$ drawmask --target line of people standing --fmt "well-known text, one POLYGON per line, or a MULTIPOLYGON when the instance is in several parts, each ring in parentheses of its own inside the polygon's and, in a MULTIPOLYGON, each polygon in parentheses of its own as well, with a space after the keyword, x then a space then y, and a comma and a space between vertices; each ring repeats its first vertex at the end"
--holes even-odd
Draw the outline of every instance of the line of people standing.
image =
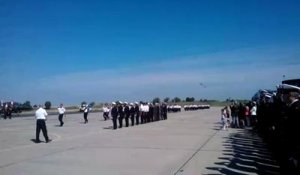
MULTIPOLYGON (((118 103, 113 102, 112 105, 111 110, 110 110, 113 123, 113 129, 118 129, 117 122, 119 122, 119 128, 123 128, 123 121, 125 118, 125 126, 129 128, 129 121, 131 124, 131 126, 148 123, 150 122, 162 120, 166 120, 167 118, 167 106, 164 102, 160 105, 159 103, 154 104, 142 102, 138 103, 138 102, 128 104, 127 102, 121 103, 123 102, 116 102, 118 103)), ((106 116, 108 115, 106 114, 103 115, 106 116)), ((105 121, 107 118, 105 117, 105 121)))

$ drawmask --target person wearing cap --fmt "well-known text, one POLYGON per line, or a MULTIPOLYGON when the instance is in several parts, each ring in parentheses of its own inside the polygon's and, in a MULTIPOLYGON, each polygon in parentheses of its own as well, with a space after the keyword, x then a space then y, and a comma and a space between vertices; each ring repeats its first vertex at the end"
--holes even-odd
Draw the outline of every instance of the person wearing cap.
POLYGON ((114 130, 117 129, 117 125, 118 113, 118 108, 115 102, 112 102, 112 106, 111 113, 113 124, 113 128, 114 130))
POLYGON ((160 111, 159 103, 155 103, 154 110, 154 121, 159 121, 160 117, 159 119, 160 111))
POLYGON ((60 127, 62 127, 64 125, 63 118, 65 111, 66 111, 65 108, 64 109, 62 102, 58 108, 57 107, 58 111, 59 115, 58 114, 58 119, 60 123, 60 127))
POLYGON ((118 117, 119 123, 119 128, 122 128, 123 126, 124 113, 124 109, 123 104, 120 100, 118 107, 118 111, 119 119, 118 117))
POLYGON ((283 138, 282 145, 282 150, 284 153, 282 156, 283 162, 282 167, 283 173, 288 174, 300 174, 300 145, 299 141, 300 139, 300 135, 298 131, 297 132, 297 128, 299 128, 300 120, 300 100, 299 102, 300 87, 295 86, 286 84, 284 84, 277 90, 282 94, 282 98, 283 102, 285 102, 287 106, 285 114, 283 123, 283 127, 282 138, 283 138))
POLYGON ((140 115, 140 109, 138 103, 139 102, 135 102, 134 110, 135 112, 136 125, 139 125, 140 115))
POLYGON ((124 107, 125 121, 125 126, 128 127, 129 127, 129 123, 130 113, 130 109, 127 102, 124 103, 124 107))
POLYGON ((150 103, 149 106, 149 110, 148 117, 149 115, 148 119, 149 121, 147 122, 153 122, 154 120, 154 107, 152 103, 150 103))
POLYGON ((8 104, 7 112, 7 116, 10 120, 12 117, 13 103, 13 102, 9 103, 8 104))
POLYGON ((141 121, 140 123, 143 124, 144 123, 144 119, 145 111, 144 102, 140 102, 139 108, 141 121))
POLYGON ((134 122, 135 112, 135 108, 133 104, 134 103, 130 103, 130 110, 129 110, 131 122, 131 126, 134 126, 134 122))
POLYGON ((167 108, 167 104, 165 102, 162 104, 161 111, 161 115, 163 120, 167 120, 167 115, 168 109, 167 108))
POLYGON ((46 118, 48 114, 47 113, 45 109, 43 109, 41 105, 39 105, 39 109, 35 112, 35 116, 37 121, 36 122, 36 138, 35 142, 38 143, 40 143, 39 134, 40 134, 40 130, 42 130, 46 143, 50 142, 52 140, 50 139, 49 138, 47 132, 46 122, 45 122, 47 118, 46 118))

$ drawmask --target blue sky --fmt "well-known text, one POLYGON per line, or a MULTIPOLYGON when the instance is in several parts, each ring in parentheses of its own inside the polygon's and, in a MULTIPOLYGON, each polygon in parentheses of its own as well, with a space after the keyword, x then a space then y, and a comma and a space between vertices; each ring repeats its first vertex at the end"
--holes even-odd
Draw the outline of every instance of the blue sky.
POLYGON ((300 72, 300 1, 254 0, 249 1, 233 0, 221 1, 223 0, 167 1, 155 0, 142 2, 137 0, 121 1, 63 0, 57 1, 12 0, 0 2, 0 66, 1 74, 0 99, 21 101, 29 100, 33 103, 42 103, 48 99, 55 104, 62 102, 69 104, 77 104, 84 100, 100 102, 118 100, 127 101, 150 100, 157 96, 162 98, 178 96, 182 98, 193 96, 197 99, 203 98, 224 100, 229 97, 248 99, 260 88, 267 88, 274 89, 276 84, 280 83, 283 74, 288 78, 299 78, 300 72), (201 87, 200 83, 206 84, 207 88, 201 87))

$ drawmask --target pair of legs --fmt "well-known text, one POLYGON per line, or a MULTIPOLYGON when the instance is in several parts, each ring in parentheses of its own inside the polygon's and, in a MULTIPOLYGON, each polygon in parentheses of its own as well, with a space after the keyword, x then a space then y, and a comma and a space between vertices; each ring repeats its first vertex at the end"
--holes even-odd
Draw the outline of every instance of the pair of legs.
POLYGON ((119 122, 119 128, 122 128, 123 126, 123 118, 125 117, 121 116, 118 118, 119 122))
POLYGON ((84 119, 85 121, 84 122, 85 124, 88 123, 88 118, 87 120, 88 113, 84 113, 84 119))
POLYGON ((39 136, 41 129, 44 136, 46 142, 49 143, 47 142, 51 141, 48 136, 47 131, 45 120, 39 119, 37 120, 36 131, 36 142, 40 142, 39 136))
POLYGON ((104 120, 108 120, 109 118, 109 113, 107 112, 103 112, 103 116, 104 120))
POLYGON ((131 126, 134 126, 134 115, 133 113, 130 117, 131 121, 131 126))
POLYGON ((237 116, 232 116, 232 123, 233 127, 234 127, 237 128, 235 127, 239 128, 240 127, 239 124, 239 117, 237 116))
POLYGON ((58 118, 60 123, 61 128, 64 124, 63 119, 63 115, 65 114, 59 114, 58 118))
POLYGON ((113 123, 113 129, 117 129, 117 117, 113 117, 112 119, 113 123))

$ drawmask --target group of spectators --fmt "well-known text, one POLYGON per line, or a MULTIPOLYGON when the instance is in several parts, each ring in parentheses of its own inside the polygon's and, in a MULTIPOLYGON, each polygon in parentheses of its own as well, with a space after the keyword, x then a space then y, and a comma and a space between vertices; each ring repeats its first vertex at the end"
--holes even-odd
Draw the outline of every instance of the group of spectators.
POLYGON ((238 103, 235 101, 221 109, 221 117, 223 124, 222 130, 227 130, 229 127, 234 128, 255 127, 257 122, 257 108, 256 103, 255 101, 249 102, 246 104, 242 103, 238 103))

